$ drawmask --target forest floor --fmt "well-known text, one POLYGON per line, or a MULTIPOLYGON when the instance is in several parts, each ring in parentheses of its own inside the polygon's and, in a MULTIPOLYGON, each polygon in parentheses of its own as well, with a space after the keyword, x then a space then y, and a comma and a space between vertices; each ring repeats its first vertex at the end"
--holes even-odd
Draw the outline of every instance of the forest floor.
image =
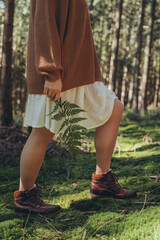
POLYGON ((159 113, 142 117, 130 113, 125 115, 119 130, 118 140, 113 157, 111 168, 119 177, 119 183, 128 188, 138 191, 138 197, 134 200, 122 201, 109 199, 89 200, 89 190, 91 179, 91 174, 95 171, 96 155, 93 144, 94 130, 88 131, 88 141, 90 145, 90 153, 81 153, 78 157, 73 166, 73 171, 70 180, 67 180, 66 169, 66 160, 65 156, 46 156, 44 162, 37 180, 38 183, 43 186, 43 200, 49 203, 59 204, 63 210, 56 217, 50 216, 23 214, 15 214, 13 207, 13 192, 18 189, 19 179, 19 167, 15 166, 2 166, 0 170, 0 239, 6 240, 23 239, 34 239, 32 240, 49 239, 90 240, 94 239, 117 240, 160 240, 160 180, 156 177, 160 176, 160 115, 159 113))

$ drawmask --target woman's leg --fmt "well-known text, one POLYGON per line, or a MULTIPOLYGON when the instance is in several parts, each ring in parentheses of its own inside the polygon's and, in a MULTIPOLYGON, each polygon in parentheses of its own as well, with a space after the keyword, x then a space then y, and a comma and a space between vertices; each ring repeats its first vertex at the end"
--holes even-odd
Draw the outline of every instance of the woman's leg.
POLYGON ((44 127, 42 128, 33 128, 31 133, 25 145, 21 154, 20 165, 20 183, 19 190, 27 190, 33 188, 36 179, 42 164, 48 143, 53 139, 54 134, 52 133, 44 127))
POLYGON ((129 190, 121 187, 117 181, 118 178, 117 178, 116 174, 111 171, 109 171, 110 169, 110 165, 113 152, 118 132, 118 128, 120 123, 124 108, 122 103, 117 99, 114 102, 114 106, 112 114, 108 121, 103 125, 97 128, 95 134, 95 144, 97 159, 96 172, 92 174, 92 180, 90 190, 90 198, 109 197, 121 199, 128 199, 135 198, 137 195, 136 191, 132 190, 129 190))
POLYGON ((99 127, 96 128, 94 141, 95 143, 96 152, 97 160, 96 170, 96 174, 103 174, 107 172, 110 168, 110 165, 113 152, 115 145, 118 132, 119 125, 121 120, 124 109, 124 107, 122 103, 117 99, 115 99, 114 104, 114 106, 112 114, 108 121, 103 125, 99 127))

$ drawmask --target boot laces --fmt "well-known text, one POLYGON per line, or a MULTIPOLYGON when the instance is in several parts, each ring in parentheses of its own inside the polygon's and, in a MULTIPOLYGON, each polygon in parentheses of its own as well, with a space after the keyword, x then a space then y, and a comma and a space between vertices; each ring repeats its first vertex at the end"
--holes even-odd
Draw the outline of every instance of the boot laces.
POLYGON ((30 200, 36 204, 41 205, 42 205, 43 201, 41 198, 41 190, 38 188, 36 187, 33 189, 25 191, 25 196, 30 199, 30 200))
POLYGON ((118 184, 118 179, 119 179, 117 175, 115 173, 111 172, 110 172, 109 176, 108 176, 110 181, 110 185, 113 189, 117 190, 121 189, 121 187, 119 183, 118 184))

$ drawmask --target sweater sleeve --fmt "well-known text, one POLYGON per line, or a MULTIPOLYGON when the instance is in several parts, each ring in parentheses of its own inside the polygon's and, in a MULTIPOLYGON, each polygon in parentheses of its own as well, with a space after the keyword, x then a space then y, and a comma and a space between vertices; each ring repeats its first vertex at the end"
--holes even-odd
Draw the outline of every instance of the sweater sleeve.
POLYGON ((35 55, 35 63, 36 69, 39 74, 44 75, 47 80, 52 82, 61 79, 61 72, 62 68, 61 57, 61 41, 59 33, 58 24, 59 21, 62 21, 57 18, 57 12, 59 12, 59 0, 37 0, 36 2, 36 6, 34 20, 34 33, 35 55))

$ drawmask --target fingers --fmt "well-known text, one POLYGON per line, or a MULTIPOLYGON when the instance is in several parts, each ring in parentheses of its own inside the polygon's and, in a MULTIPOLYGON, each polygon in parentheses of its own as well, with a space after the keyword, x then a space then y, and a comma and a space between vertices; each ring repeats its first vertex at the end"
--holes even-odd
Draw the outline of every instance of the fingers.
POLYGON ((47 96, 52 99, 55 95, 56 94, 56 90, 50 89, 49 90, 47 96))
POLYGON ((50 82, 46 80, 44 85, 44 89, 43 94, 47 95, 51 100, 52 101, 58 101, 60 98, 61 91, 62 87, 62 83, 60 78, 59 80, 58 80, 54 82, 50 82))
POLYGON ((51 101, 55 101, 56 102, 60 99, 60 95, 61 91, 57 91, 53 93, 51 99, 51 101))
POLYGON ((59 101, 60 97, 60 93, 62 92, 58 91, 56 94, 54 101, 56 102, 59 101))
POLYGON ((55 102, 59 100, 60 98, 61 91, 60 90, 56 90, 45 88, 43 93, 48 96, 51 100, 51 101, 55 101, 55 102))
POLYGON ((47 95, 49 90, 48 88, 44 88, 43 94, 47 95))

